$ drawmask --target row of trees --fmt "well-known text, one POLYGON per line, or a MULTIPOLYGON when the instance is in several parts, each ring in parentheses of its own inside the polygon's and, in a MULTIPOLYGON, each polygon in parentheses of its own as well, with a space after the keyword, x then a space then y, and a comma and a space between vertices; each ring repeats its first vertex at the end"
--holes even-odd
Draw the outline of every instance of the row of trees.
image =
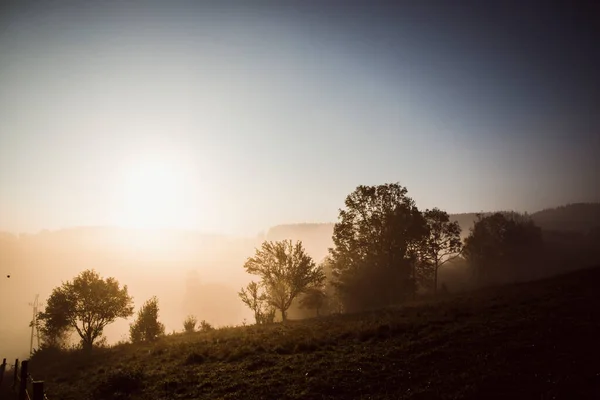
POLYGON ((358 186, 346 199, 333 232, 334 247, 330 249, 328 257, 318 267, 305 252, 301 242, 265 242, 244 265, 247 272, 261 278, 258 282, 252 282, 238 293, 241 299, 255 314, 256 324, 272 322, 277 310, 285 322, 288 310, 295 299, 299 297, 301 306, 318 310, 328 303, 335 302, 343 311, 350 312, 395 304, 415 297, 418 291, 430 291, 437 295, 439 270, 446 263, 459 259, 468 264, 475 283, 484 284, 501 280, 517 280, 529 277, 542 246, 541 232, 527 216, 515 213, 498 213, 479 216, 469 235, 463 243, 459 224, 450 220, 448 213, 437 208, 421 211, 407 194, 407 189, 397 183, 374 186, 358 186), (324 274, 329 270, 331 277, 327 281, 324 274))
MULTIPOLYGON (((244 264, 245 271, 259 278, 239 292, 239 297, 253 312, 257 324, 273 323, 278 312, 284 322, 295 299, 304 307, 319 310, 323 308, 340 312, 350 312, 396 304, 415 296, 419 290, 437 293, 439 269, 446 263, 459 259, 468 264, 477 285, 536 277, 536 259, 543 249, 542 231, 526 216, 515 213, 499 213, 479 216, 465 241, 461 241, 461 229, 457 222, 452 222, 447 213, 436 208, 420 211, 413 200, 407 196, 407 189, 395 183, 376 186, 360 186, 347 197, 333 232, 334 246, 320 266, 306 253, 301 243, 288 240, 277 242, 264 242, 244 264)), ((38 318, 44 343, 49 346, 61 346, 70 332, 77 331, 83 348, 89 349, 102 338, 104 327, 118 319, 133 316, 133 303, 126 286, 122 286, 113 278, 102 279, 94 270, 88 270, 53 290, 45 309, 38 318)), ((137 319, 130 326, 131 342, 152 341, 165 334, 165 326, 158 321, 158 298, 152 297, 139 309, 137 319)), ((197 323, 194 317, 184 321, 185 331, 194 331, 197 323)), ((200 325, 200 330, 210 330, 211 326, 204 321, 200 325)))

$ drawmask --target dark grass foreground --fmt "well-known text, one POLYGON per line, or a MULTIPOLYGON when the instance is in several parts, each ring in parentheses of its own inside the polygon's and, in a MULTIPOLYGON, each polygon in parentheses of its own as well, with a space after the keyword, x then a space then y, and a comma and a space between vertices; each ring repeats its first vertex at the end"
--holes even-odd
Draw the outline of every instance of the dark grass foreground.
POLYGON ((600 268, 593 268, 542 281, 488 289, 431 303, 425 303, 357 315, 338 316, 263 327, 252 326, 218 330, 213 332, 170 336, 155 344, 142 346, 122 345, 98 352, 89 359, 82 354, 42 355, 31 363, 32 374, 38 379, 45 379, 49 399, 283 399, 321 399, 336 398, 359 399, 563 399, 600 398, 600 268))

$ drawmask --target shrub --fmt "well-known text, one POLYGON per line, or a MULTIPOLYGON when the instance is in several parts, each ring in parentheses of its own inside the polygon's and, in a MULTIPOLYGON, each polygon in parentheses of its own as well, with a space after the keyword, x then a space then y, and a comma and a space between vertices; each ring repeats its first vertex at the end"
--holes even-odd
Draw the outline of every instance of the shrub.
POLYGON ((158 321, 158 313, 159 309, 158 304, 158 300, 156 297, 152 297, 142 306, 138 313, 138 316, 134 323, 130 327, 130 335, 132 343, 146 342, 153 341, 165 334, 165 328, 163 324, 158 321))
POLYGON ((213 326, 211 324, 204 320, 203 319, 200 323, 199 330, 203 332, 206 332, 214 330, 213 326))
POLYGON ((196 317, 192 315, 190 315, 183 321, 184 331, 187 333, 191 333, 195 332, 197 323, 198 322, 196 317))

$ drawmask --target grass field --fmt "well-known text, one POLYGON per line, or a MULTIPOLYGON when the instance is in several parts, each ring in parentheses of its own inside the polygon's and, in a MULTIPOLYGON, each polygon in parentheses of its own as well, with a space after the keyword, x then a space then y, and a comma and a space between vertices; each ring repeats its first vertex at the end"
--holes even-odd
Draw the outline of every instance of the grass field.
POLYGON ((542 281, 492 288, 438 300, 361 314, 334 316, 262 327, 252 326, 223 329, 211 332, 169 336, 152 345, 122 345, 99 351, 90 358, 75 352, 53 357, 49 355, 32 360, 31 371, 35 378, 45 380, 49 400, 90 399, 324 399, 334 398, 369 399, 565 399, 600 398, 600 268, 592 268, 542 281))

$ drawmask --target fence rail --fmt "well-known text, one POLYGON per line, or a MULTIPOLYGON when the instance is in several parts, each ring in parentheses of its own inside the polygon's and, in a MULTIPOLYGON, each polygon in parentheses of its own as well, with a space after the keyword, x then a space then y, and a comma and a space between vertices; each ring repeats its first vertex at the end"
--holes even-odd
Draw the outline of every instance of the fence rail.
MULTIPOLYGON (((17 395, 18 400, 48 400, 48 399, 44 391, 44 381, 35 381, 29 373, 29 360, 23 360, 19 365, 19 360, 15 359, 15 364, 10 366, 13 368, 13 382, 11 388, 17 395)), ((0 386, 2 385, 6 370, 6 360, 5 358, 0 366, 0 386)))

